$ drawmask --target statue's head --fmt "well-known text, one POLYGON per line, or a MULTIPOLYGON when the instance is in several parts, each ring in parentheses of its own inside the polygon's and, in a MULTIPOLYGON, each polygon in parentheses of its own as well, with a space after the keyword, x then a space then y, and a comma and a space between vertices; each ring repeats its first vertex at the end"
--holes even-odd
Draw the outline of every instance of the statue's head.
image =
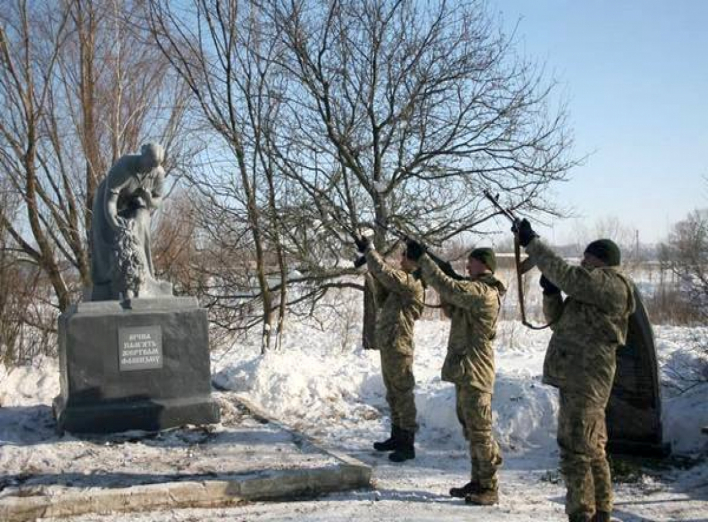
POLYGON ((146 143, 141 148, 140 162, 142 171, 148 172, 160 166, 164 160, 164 150, 161 145, 154 143, 146 143))

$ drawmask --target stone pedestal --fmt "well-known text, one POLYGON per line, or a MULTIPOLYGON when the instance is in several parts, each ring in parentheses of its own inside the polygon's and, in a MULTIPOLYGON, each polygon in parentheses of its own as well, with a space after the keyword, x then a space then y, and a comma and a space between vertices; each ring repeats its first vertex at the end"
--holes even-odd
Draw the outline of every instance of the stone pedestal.
POLYGON ((73 307, 59 317, 60 395, 54 400, 54 412, 60 430, 81 433, 110 433, 136 429, 153 431, 186 424, 204 424, 220 422, 219 407, 211 397, 211 384, 207 318, 206 309, 199 308, 196 298, 165 298, 135 299, 123 302, 113 301, 85 302, 73 307))

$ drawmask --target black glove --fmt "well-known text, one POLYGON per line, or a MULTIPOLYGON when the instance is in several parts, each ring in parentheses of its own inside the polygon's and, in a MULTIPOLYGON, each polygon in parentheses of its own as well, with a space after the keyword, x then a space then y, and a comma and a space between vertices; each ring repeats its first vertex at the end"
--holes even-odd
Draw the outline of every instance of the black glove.
POLYGON ((407 251, 405 256, 416 263, 425 252, 424 247, 419 243, 410 239, 406 241, 407 251))
POLYGON ((353 263, 355 268, 358 268, 362 266, 367 263, 366 258, 365 256, 359 256, 353 263))
POLYGON ((371 243, 371 241, 368 237, 364 236, 357 236, 359 237, 355 237, 355 241, 357 248, 358 251, 363 254, 367 249, 371 243))
POLYGON ((543 288, 543 295, 555 295, 560 293, 560 289, 542 274, 539 281, 540 286, 543 288))
POLYGON ((525 218, 520 221, 515 222, 511 230, 516 234, 518 234, 519 239, 519 243, 524 247, 528 246, 528 245, 532 239, 538 236, 532 228, 530 222, 525 218))

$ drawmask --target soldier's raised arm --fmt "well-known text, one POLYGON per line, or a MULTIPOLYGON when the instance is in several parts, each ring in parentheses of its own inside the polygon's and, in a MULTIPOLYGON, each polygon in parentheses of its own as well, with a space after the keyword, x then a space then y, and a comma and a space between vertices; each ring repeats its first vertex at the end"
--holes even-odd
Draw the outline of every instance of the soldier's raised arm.
POLYGON ((547 279, 564 292, 574 298, 610 311, 614 311, 618 297, 625 297, 629 290, 622 280, 609 275, 603 271, 591 270, 584 266, 571 265, 544 243, 533 230, 528 220, 524 219, 518 225, 519 241, 531 259, 547 279))
POLYGON ((440 298, 451 305, 466 309, 473 309, 485 304, 487 299, 487 293, 485 288, 470 281, 453 279, 445 274, 426 254, 419 258, 418 263, 421 269, 424 280, 440 294, 440 298))
POLYGON ((386 290, 400 294, 412 298, 416 296, 417 290, 417 284, 414 276, 402 270, 396 269, 385 263, 381 255, 370 245, 365 252, 368 269, 376 279, 386 290))

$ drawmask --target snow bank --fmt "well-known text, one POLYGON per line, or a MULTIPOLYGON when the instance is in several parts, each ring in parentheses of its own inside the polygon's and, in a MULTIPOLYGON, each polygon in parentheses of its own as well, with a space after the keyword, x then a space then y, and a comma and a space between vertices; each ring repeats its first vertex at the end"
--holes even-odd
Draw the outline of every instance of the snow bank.
MULTIPOLYGON (((212 369, 216 385, 240 393, 259 404, 273 416, 322 440, 350 450, 369 448, 371 441, 388 434, 389 422, 378 352, 363 350, 358 342, 358 325, 347 320, 347 327, 301 322, 291 324, 281 349, 261 356, 256 336, 234 344, 229 350, 213 354, 212 369)), ((557 392, 540 383, 541 365, 550 333, 525 330, 517 321, 504 321, 500 325, 496 346, 497 377, 493 405, 495 434, 505 451, 520 452, 537 449, 553 452, 556 448, 557 392)), ((662 383, 664 436, 676 453, 694 454, 705 450, 708 439, 699 429, 708 425, 708 386, 704 384, 679 394, 678 387, 687 386, 681 377, 699 365, 701 355, 689 349, 696 341, 708 338, 708 329, 677 327, 656 327, 656 333, 662 383)), ((422 320, 416 324, 416 400, 420 430, 418 436, 421 446, 463 451, 467 448, 456 417, 453 385, 440 381, 439 375, 445 352, 450 323, 440 320, 422 320)), ((8 369, 0 366, 0 406, 20 407, 38 404, 50 405, 59 390, 57 362, 51 359, 40 359, 31 366, 8 369)))
POLYGON ((694 454, 705 450, 708 446, 708 437, 701 433, 701 428, 708 425, 708 375, 704 374, 708 366, 708 328, 694 328, 659 326, 655 328, 657 350, 662 386, 662 419, 664 434, 664 441, 671 443, 673 452, 681 454, 694 454))
MULTIPOLYGON (((289 334, 281 350, 269 352, 262 357, 253 347, 232 349, 227 356, 214 358, 218 361, 214 380, 219 386, 242 393, 285 422, 316 433, 323 432, 322 425, 328 424, 327 437, 335 441, 367 440, 386 433, 389 428, 388 414, 378 352, 359 349, 346 352, 331 347, 340 345, 334 335, 298 324, 297 331, 289 334)), ((500 335, 497 380, 494 399, 494 420, 496 436, 507 451, 542 447, 553 448, 555 444, 555 418, 557 403, 553 389, 540 385, 539 377, 543 351, 533 344, 526 347, 504 344, 512 336, 500 335)), ((454 386, 440 380, 439 373, 444 357, 449 325, 446 321, 419 321, 416 327, 416 355, 414 371, 417 380, 416 401, 420 431, 417 438, 423 443, 446 443, 457 449, 467 448, 456 417, 454 386)))
MULTIPOLYGON (((242 393, 285 422, 335 443, 353 448, 368 447, 370 441, 386 434, 390 427, 378 352, 357 348, 341 350, 341 333, 334 329, 324 331, 298 322, 286 337, 283 348, 261 356, 253 345, 237 345, 224 357, 215 356, 215 382, 222 387, 242 393)), ((503 321, 500 326, 496 347, 497 357, 497 376, 493 405, 495 434, 505 451, 520 452, 535 449, 554 451, 558 404, 556 390, 540 383, 543 358, 551 332, 526 330, 516 321, 503 321)), ((448 321, 422 320, 416 324, 416 402, 420 427, 418 439, 421 443, 464 450, 466 446, 456 417, 454 387, 440 380, 439 373, 444 357, 449 325, 448 321)), ((672 390, 677 378, 670 373, 671 365, 690 356, 684 351, 688 340, 696 335, 695 329, 659 327, 656 332, 664 385, 663 420, 666 441, 671 442, 674 452, 694 453, 705 449, 706 437, 700 433, 700 426, 708 425, 707 390, 702 386, 679 395, 672 390)))
POLYGON ((58 365, 56 360, 44 357, 40 357, 31 365, 8 368, 0 364, 0 406, 7 407, 12 407, 32 405, 39 403, 50 404, 59 391, 58 365))

